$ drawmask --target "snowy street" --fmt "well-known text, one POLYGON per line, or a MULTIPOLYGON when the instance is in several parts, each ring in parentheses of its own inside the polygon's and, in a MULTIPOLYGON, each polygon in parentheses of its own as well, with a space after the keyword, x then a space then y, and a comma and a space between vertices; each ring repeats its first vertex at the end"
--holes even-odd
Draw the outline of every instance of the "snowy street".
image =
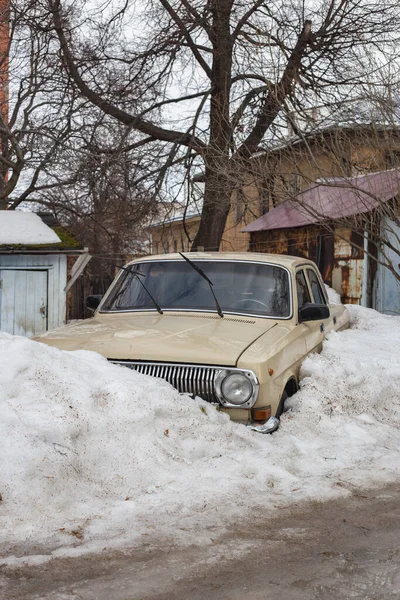
MULTIPOLYGON (((303 365, 301 390, 290 400, 290 410, 284 414, 279 431, 265 437, 231 421, 209 404, 177 393, 169 384, 108 363, 103 357, 86 351, 65 352, 22 338, 1 334, 0 447, 0 563, 5 587, 13 571, 17 577, 32 566, 46 572, 61 561, 99 554, 110 557, 114 552, 141 555, 148 550, 174 549, 178 554, 195 546, 208 550, 215 545, 235 560, 249 553, 251 534, 257 549, 259 527, 264 531, 288 515, 295 520, 315 509, 323 512, 324 501, 347 502, 346 507, 367 497, 379 502, 391 501, 390 485, 399 495, 400 448, 400 318, 382 315, 370 309, 351 307, 352 330, 328 335, 322 354, 308 357, 303 365), (244 530, 242 544, 237 536, 244 530)), ((293 525, 295 540, 302 540, 301 530, 309 531, 310 517, 307 525, 293 525)), ((4 589, 0 587, 0 597, 12 598, 4 589)), ((96 596, 78 594, 76 598, 101 598, 96 596)), ((57 600, 76 597, 56 595, 57 600)))
POLYGON ((400 488, 399 484, 374 492, 356 492, 350 497, 325 502, 294 506, 271 518, 258 512, 249 516, 246 521, 234 524, 219 540, 204 546, 194 544, 182 550, 171 542, 167 545, 147 545, 128 551, 96 554, 77 558, 60 558, 39 566, 2 569, 0 573, 0 597, 9 600, 163 600, 264 600, 328 600, 337 599, 376 600, 397 600, 400 587, 400 560, 398 548, 400 533, 400 488))

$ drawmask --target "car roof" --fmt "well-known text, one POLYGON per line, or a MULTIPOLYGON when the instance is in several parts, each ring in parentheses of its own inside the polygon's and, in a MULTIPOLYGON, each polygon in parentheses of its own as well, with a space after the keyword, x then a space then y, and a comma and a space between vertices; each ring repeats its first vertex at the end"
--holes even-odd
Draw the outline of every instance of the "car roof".
MULTIPOLYGON (((186 252, 183 254, 192 260, 219 260, 259 262, 265 262, 283 266, 289 269, 292 269, 299 265, 307 263, 312 265, 316 264, 306 258, 277 254, 272 254, 256 252, 186 252)), ((131 264, 138 262, 160 260, 164 261, 183 260, 179 253, 172 253, 168 254, 150 255, 134 260, 131 264)))

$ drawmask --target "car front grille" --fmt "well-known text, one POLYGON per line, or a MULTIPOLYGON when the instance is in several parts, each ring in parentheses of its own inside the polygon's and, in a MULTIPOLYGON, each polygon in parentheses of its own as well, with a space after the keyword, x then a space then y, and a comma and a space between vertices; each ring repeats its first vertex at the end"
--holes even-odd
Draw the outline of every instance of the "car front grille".
POLYGON ((215 367, 194 365, 142 362, 111 360, 113 363, 133 369, 143 374, 161 378, 167 381, 180 392, 202 397, 206 402, 219 403, 215 393, 214 381, 223 368, 215 367))

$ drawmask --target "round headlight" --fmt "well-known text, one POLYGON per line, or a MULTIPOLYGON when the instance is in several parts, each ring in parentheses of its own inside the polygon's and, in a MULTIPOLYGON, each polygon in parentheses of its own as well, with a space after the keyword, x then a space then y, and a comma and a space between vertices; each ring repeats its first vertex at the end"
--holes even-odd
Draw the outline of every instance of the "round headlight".
POLYGON ((226 376, 221 385, 221 392, 226 401, 235 405, 241 405, 247 402, 253 394, 253 387, 251 381, 244 375, 240 373, 231 373, 226 376))

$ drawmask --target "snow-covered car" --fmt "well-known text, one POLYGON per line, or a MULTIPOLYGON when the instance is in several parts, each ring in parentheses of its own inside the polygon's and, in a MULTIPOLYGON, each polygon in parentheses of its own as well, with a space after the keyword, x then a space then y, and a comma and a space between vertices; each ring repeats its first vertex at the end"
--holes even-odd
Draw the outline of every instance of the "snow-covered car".
POLYGON ((316 264, 306 259, 258 253, 196 253, 150 256, 136 260, 123 267, 104 297, 92 296, 87 299, 87 305, 96 311, 93 317, 40 336, 38 341, 66 350, 86 349, 100 353, 113 362, 149 375, 165 379, 180 391, 198 396, 227 412, 233 420, 256 426, 265 433, 276 428, 287 398, 298 390, 300 364, 309 353, 320 352, 324 338, 329 331, 345 329, 349 326, 349 314, 342 305, 329 305, 325 288, 316 264))

